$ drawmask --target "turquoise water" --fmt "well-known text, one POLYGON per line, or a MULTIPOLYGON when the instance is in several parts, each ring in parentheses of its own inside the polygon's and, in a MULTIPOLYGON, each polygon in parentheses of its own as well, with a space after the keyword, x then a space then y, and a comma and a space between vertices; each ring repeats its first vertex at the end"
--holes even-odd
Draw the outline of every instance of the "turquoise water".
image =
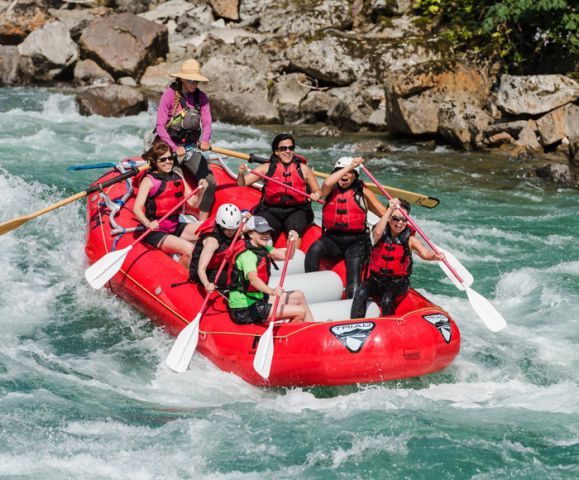
MULTIPOLYGON (((475 276, 473 288, 493 302, 509 322, 508 329, 496 335, 487 330, 471 309, 465 295, 454 288, 437 266, 420 261, 413 277, 413 285, 452 314, 462 331, 462 350, 448 369, 427 377, 377 385, 334 388, 261 390, 219 370, 197 355, 188 371, 178 376, 163 365, 173 339, 107 291, 94 291, 84 282, 84 203, 80 201, 37 219, 0 238, 0 478, 53 479, 398 479, 503 479, 579 478, 579 223, 577 191, 550 186, 524 178, 525 165, 480 154, 462 154, 439 148, 431 152, 413 145, 395 145, 395 151, 384 155, 366 154, 369 168, 386 184, 439 197, 442 205, 433 210, 416 207, 414 217, 435 242, 453 252, 475 276)), ((140 152, 140 133, 152 123, 153 113, 120 119, 79 116, 71 95, 42 90, 0 88, 0 222, 36 211, 86 188, 100 171, 66 172, 69 165, 117 160, 140 152)), ((272 134, 267 130, 216 123, 214 144, 235 150, 266 155, 272 134)), ((356 137, 333 139, 311 137, 300 129, 300 149, 318 170, 328 171, 336 157, 353 151, 356 137)))

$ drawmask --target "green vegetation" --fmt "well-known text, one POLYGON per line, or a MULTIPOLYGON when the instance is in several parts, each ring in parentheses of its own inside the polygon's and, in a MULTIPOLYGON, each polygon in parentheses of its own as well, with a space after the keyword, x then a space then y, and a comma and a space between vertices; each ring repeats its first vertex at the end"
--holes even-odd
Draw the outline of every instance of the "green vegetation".
POLYGON ((516 73, 553 72, 569 72, 577 69, 579 61, 579 10, 576 0, 416 0, 414 7, 416 13, 423 18, 429 20, 439 33, 453 44, 457 50, 474 52, 483 56, 501 60, 506 70, 516 73))

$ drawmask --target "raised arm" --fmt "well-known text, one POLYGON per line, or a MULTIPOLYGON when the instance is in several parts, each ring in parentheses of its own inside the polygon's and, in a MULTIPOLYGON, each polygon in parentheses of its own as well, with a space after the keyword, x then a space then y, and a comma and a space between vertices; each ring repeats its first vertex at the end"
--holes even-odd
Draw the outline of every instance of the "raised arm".
POLYGON ((391 217, 393 213, 400 205, 398 199, 393 199, 389 204, 389 206, 384 212, 381 216, 380 220, 374 225, 372 232, 372 236, 373 244, 376 244, 382 237, 386 229, 387 224, 391 217))
MULTIPOLYGON (((256 181, 260 180, 260 177, 252 173, 247 173, 249 170, 249 166, 244 163, 239 166, 237 178, 237 184, 240 186, 249 186, 256 182, 256 181)), ((269 167, 269 163, 257 166, 255 170, 264 175, 265 175, 269 167)))
MULTIPOLYGON (((203 197, 205 191, 208 185, 207 181, 205 179, 201 179, 198 183, 198 188, 197 193, 190 198, 187 203, 190 207, 195 208, 199 205, 203 197)), ((183 177, 183 176, 179 174, 183 180, 185 189, 185 196, 187 197, 192 192, 191 188, 188 183, 183 177)))
POLYGON ((334 187, 338 182, 342 176, 352 171, 357 167, 364 161, 362 157, 355 157, 350 165, 343 168, 334 172, 327 177, 324 181, 321 188, 321 196, 325 197, 329 195, 334 187))
POLYGON ((380 217, 384 215, 387 210, 385 206, 379 201, 377 197, 372 191, 367 188, 363 188, 363 193, 366 203, 370 211, 376 215, 380 217))

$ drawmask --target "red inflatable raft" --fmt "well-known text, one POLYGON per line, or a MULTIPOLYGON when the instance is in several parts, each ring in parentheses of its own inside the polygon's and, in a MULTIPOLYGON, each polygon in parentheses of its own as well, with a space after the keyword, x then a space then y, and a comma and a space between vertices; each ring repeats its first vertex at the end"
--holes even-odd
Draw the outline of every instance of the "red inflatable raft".
MULTIPOLYGON (((230 320, 222 297, 215 293, 200 323, 200 335, 197 350, 224 371, 232 372, 252 384, 260 386, 327 386, 376 382, 424 375, 443 369, 453 361, 460 349, 460 333, 450 314, 411 289, 393 316, 350 320, 347 307, 340 312, 339 321, 279 325, 274 328, 275 352, 269 379, 265 381, 253 369, 256 346, 266 327, 254 325, 238 326, 230 320)), ((177 335, 197 314, 205 293, 202 287, 186 282, 189 273, 169 256, 140 242, 132 248, 121 269, 108 284, 112 292, 142 312, 173 335, 177 335)), ((89 262, 93 263, 112 250, 127 247, 139 233, 113 234, 121 229, 130 229, 140 225, 132 213, 134 195, 128 195, 129 182, 123 181, 103 190, 110 200, 106 203, 98 193, 88 197, 87 211, 88 227, 86 250, 89 262), (127 201, 110 222, 111 211, 123 196, 127 201)), ((258 203, 261 191, 253 187, 238 187, 223 164, 211 164, 217 183, 215 210, 223 202, 233 202, 241 208, 250 209, 258 203)), ((320 227, 314 225, 306 233, 301 247, 304 252, 321 234, 320 227)), ((344 264, 329 266, 344 279, 344 264)), ((114 169, 101 178, 101 182, 119 175, 114 169)))

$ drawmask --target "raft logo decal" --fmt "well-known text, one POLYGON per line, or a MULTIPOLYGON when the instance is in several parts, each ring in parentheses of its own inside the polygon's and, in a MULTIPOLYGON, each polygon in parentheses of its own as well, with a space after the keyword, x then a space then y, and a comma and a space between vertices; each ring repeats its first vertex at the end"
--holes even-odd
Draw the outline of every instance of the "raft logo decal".
POLYGON ((436 327, 441 334, 447 344, 451 341, 451 326, 448 317, 443 314, 432 314, 423 316, 423 318, 429 322, 436 327))
POLYGON ((360 323, 336 325, 330 328, 330 332, 352 353, 358 353, 362 348, 366 340, 375 326, 375 323, 371 322, 363 322, 360 323))

